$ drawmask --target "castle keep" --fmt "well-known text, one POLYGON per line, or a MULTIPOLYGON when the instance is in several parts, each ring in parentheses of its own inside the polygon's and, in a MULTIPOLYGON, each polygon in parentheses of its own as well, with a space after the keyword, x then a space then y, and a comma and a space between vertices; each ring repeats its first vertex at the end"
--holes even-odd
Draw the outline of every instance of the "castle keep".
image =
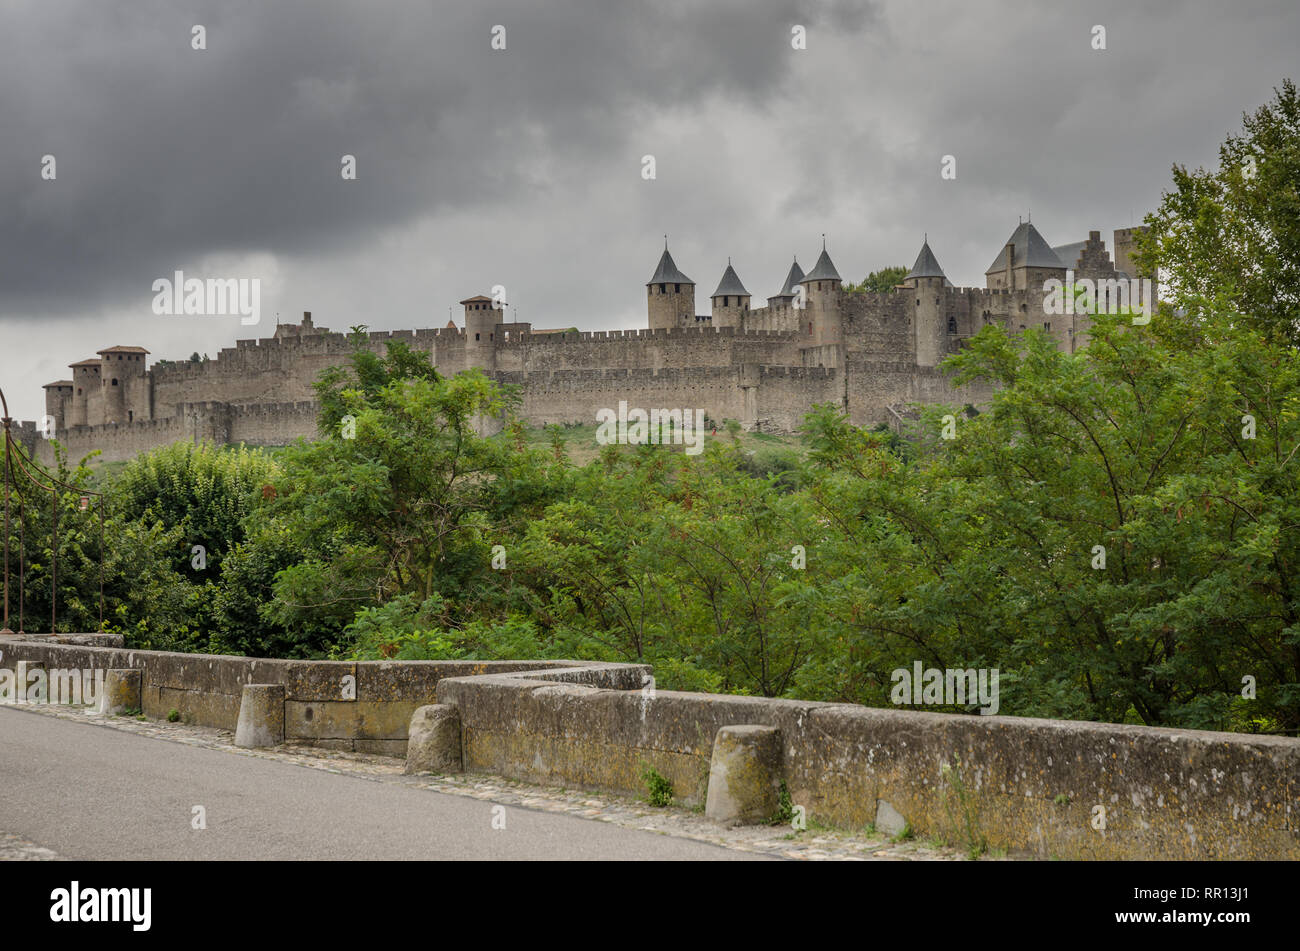
MULTIPOLYGON (((985 288, 953 287, 926 240, 905 279, 889 293, 847 291, 825 246, 808 274, 793 263, 779 291, 758 308, 730 261, 711 297, 709 314, 697 314, 695 282, 679 270, 666 246, 647 287, 647 329, 585 332, 533 329, 529 323, 513 322, 485 295, 464 299, 464 327, 369 333, 369 347, 381 355, 393 340, 427 353, 443 374, 478 367, 499 382, 521 386, 523 419, 532 424, 594 423, 597 411, 625 400, 633 407, 703 408, 712 420, 737 419, 746 430, 794 431, 814 403, 836 403, 859 425, 896 422, 909 403, 979 404, 991 396, 984 387, 955 388, 936 366, 988 322, 1013 330, 1042 327, 1068 353, 1085 344, 1088 315, 1045 315, 1043 281, 1074 276, 1096 280, 1132 278, 1133 228, 1114 232, 1114 261, 1097 231, 1079 243, 1050 247, 1031 223, 1021 222, 988 267, 985 288)), ((146 364, 147 349, 116 345, 71 365, 72 378, 46 384, 46 427, 22 423, 25 437, 50 456, 37 434, 51 424, 74 459, 97 448, 106 460, 119 460, 179 439, 278 446, 317 432, 313 382, 324 368, 345 363, 352 349, 347 335, 315 326, 308 312, 299 325, 279 325, 271 338, 240 340, 208 361, 146 364)))

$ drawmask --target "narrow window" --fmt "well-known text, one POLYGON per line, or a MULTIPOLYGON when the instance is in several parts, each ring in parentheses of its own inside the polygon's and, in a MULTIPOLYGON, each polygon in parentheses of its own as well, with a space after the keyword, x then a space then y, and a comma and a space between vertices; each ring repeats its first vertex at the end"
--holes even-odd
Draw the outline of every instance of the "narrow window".
POLYGON ((117 386, 118 384, 118 380, 114 377, 111 381, 111 385, 113 386, 117 386))
POLYGON ((475 339, 477 342, 480 338, 480 335, 481 334, 477 333, 475 335, 475 339))
POLYGON ((666 293, 666 284, 662 283, 659 286, 659 293, 662 294, 666 293))
POLYGON ((680 283, 676 283, 678 284, 675 284, 675 292, 680 293, 681 286, 680 283))
POLYGON ((949 334, 955 334, 958 332, 955 318, 949 315, 947 323, 949 334))

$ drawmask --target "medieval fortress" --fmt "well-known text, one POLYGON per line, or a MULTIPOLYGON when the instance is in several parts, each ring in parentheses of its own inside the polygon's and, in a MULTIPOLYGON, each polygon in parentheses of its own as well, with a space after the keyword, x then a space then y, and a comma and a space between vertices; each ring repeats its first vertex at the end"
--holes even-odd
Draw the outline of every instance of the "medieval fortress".
MULTIPOLYGON (((890 293, 847 291, 825 247, 808 274, 794 262, 779 291, 759 307, 729 262, 712 297, 710 314, 697 314, 696 286, 665 249, 647 285, 647 329, 586 332, 535 329, 525 322, 508 322, 489 296, 465 299, 463 324, 438 329, 368 333, 369 347, 380 355, 393 340, 427 353, 445 375, 478 366, 498 382, 520 386, 522 416, 530 424, 594 423, 599 410, 620 405, 703 409, 715 423, 733 417, 747 430, 794 431, 814 403, 835 403, 858 425, 896 424, 910 403, 980 404, 991 396, 983 387, 954 388, 936 365, 991 321, 1011 330, 1042 327, 1069 353, 1085 343, 1088 315, 1044 313, 1044 282, 1073 270, 1076 279, 1104 280, 1137 277, 1131 259, 1135 228, 1114 231, 1114 261, 1095 230, 1086 241, 1052 248, 1029 222, 1021 222, 988 267, 985 288, 954 287, 926 242, 907 276, 890 293)), ((143 346, 112 346, 70 365, 72 378, 46 384, 46 421, 20 423, 20 436, 49 460, 49 427, 75 460, 95 449, 109 462, 182 439, 273 446, 316 434, 316 407, 312 384, 322 369, 345 363, 352 349, 347 335, 315 326, 307 312, 299 325, 278 325, 272 338, 242 340, 203 362, 147 362, 143 346)))

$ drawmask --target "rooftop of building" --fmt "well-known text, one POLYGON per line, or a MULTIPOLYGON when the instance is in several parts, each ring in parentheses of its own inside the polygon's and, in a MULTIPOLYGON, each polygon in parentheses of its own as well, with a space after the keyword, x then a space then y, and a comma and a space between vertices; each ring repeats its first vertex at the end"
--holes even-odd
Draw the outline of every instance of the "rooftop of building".
POLYGON ((1012 235, 1004 244, 998 255, 986 271, 986 276, 1006 269, 1006 251, 1009 246, 1013 246, 1012 268, 1035 267, 1064 269, 1066 266, 1029 221, 1022 221, 1012 235))
POLYGON ((905 277, 904 280, 915 278, 942 278, 946 281, 947 277, 928 244, 928 236, 926 236, 919 254, 912 268, 905 277))
POLYGON ((717 288, 712 296, 751 296, 737 275, 729 259, 727 267, 717 288))
POLYGON ((824 246, 820 255, 812 271, 803 277, 801 283, 806 283, 810 281, 822 280, 843 281, 839 275, 824 246))
POLYGON ((678 269, 669 252, 665 241, 665 248, 652 278, 647 282, 647 286, 652 284, 663 283, 686 284, 694 285, 693 281, 678 269))
POLYGON ((797 295, 796 287, 804 278, 804 273, 798 264, 796 256, 793 262, 780 292, 775 297, 791 298, 797 295))

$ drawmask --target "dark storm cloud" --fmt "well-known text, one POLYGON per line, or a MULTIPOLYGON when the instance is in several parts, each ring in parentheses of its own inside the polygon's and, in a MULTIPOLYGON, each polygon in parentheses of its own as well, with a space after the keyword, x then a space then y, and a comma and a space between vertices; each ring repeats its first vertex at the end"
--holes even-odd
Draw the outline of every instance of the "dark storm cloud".
POLYGON ((467 2, 298 0, 210 3, 178 0, 6 0, 0 21, 0 384, 23 417, 40 415, 40 387, 103 345, 139 344, 168 359, 230 346, 236 337, 269 335, 275 314, 309 309, 327 326, 420 327, 444 325, 454 301, 504 283, 520 318, 542 327, 643 327, 644 287, 668 231, 678 265, 696 280, 701 314, 730 254, 756 301, 778 290, 793 253, 810 266, 823 234, 845 279, 915 258, 923 231, 955 284, 975 284, 1023 213, 1056 245, 1138 222, 1158 202, 1172 163, 1213 164, 1220 141, 1294 69, 1300 19, 1294 0, 1069 3, 793 0, 467 2), (182 267, 189 276, 262 277, 264 326, 247 329, 231 318, 158 318, 149 311, 152 282, 182 267), (357 156, 358 181, 340 180, 341 155, 357 156), (58 159, 58 181, 39 179, 42 154, 58 159), (957 157, 957 181, 939 180, 942 155, 957 157), (791 25, 807 26, 808 50, 791 50, 791 25), (1107 26, 1107 50, 1090 49, 1092 25, 1107 26), (507 51, 492 52, 490 29, 506 25, 507 51), (190 49, 190 27, 207 27, 207 50, 190 49), (656 156, 658 179, 641 179, 642 155, 656 156))
POLYGON ((0 204, 12 210, 0 262, 4 302, 18 310, 58 310, 144 286, 188 255, 235 250, 299 254, 352 245, 413 217, 465 206, 519 208, 539 186, 537 166, 560 167, 579 186, 584 168, 619 147, 645 113, 718 94, 739 103, 761 103, 790 67, 784 46, 790 19, 747 3, 716 3, 695 11, 686 5, 579 2, 498 4, 360 3, 279 0, 273 3, 29 3, 12 12, 0 43, 0 109, 6 131, 0 142, 0 204), (359 179, 344 186, 339 173, 342 154, 357 155, 359 179), (36 173, 46 152, 58 160, 58 184, 41 181, 36 173), (489 50, 490 30, 495 23, 506 25, 507 53, 489 50), (190 48, 191 24, 205 25, 207 50, 190 48))

